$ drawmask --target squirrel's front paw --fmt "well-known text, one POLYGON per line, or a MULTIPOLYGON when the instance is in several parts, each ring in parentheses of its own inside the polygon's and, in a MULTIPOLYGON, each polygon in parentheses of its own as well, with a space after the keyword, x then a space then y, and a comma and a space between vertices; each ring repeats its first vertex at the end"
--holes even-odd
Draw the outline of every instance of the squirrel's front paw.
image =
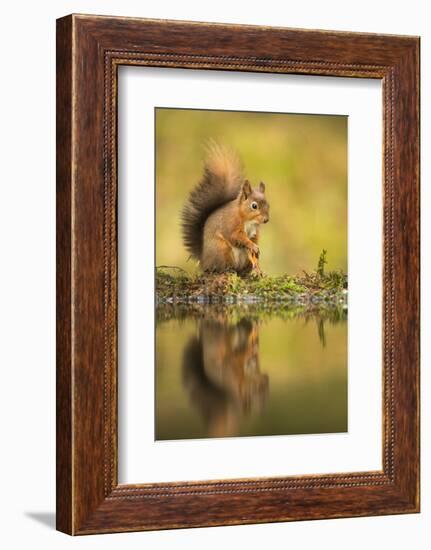
POLYGON ((257 259, 259 257, 260 251, 258 245, 254 243, 252 243, 252 246, 250 248, 251 252, 256 256, 257 259))

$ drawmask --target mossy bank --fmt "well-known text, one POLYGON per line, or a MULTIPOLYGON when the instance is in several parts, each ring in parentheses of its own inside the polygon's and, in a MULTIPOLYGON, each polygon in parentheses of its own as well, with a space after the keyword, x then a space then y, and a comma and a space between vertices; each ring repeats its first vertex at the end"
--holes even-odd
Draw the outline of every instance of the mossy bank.
POLYGON ((272 304, 272 307, 282 306, 296 308, 324 309, 333 307, 347 309, 347 275, 340 271, 334 271, 324 272, 324 256, 322 254, 316 271, 296 276, 287 275, 273 276, 265 275, 261 277, 251 276, 241 277, 235 273, 207 274, 202 273, 191 275, 178 268, 166 266, 159 266, 156 270, 156 304, 186 303, 193 304, 244 304, 261 303, 272 304))

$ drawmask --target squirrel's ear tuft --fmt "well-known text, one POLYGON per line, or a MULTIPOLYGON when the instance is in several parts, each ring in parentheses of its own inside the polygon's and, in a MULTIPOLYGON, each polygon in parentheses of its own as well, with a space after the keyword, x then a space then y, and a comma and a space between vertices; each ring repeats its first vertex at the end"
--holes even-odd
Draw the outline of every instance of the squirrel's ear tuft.
POLYGON ((263 195, 265 192, 265 186, 264 182, 261 181, 259 185, 259 190, 263 195))
POLYGON ((252 193, 252 189, 249 181, 247 180, 246 179, 242 185, 242 188, 241 193, 244 200, 248 198, 251 194, 252 193))

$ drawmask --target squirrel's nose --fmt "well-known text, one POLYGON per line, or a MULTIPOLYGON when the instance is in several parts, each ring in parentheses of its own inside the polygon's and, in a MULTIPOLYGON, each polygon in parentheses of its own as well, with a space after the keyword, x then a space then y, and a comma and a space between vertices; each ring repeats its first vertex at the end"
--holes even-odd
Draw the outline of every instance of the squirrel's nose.
POLYGON ((266 216, 263 221, 264 221, 265 224, 268 223, 269 219, 269 218, 270 217, 266 216))

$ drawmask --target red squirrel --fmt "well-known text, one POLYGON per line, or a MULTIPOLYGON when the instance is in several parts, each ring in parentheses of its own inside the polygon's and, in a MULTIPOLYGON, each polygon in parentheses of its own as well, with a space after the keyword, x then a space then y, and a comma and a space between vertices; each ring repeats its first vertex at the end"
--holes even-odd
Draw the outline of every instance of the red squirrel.
POLYGON ((265 184, 261 181, 258 187, 253 188, 248 180, 244 178, 241 164, 237 155, 232 151, 212 141, 208 146, 204 167, 204 173, 200 182, 191 192, 182 212, 182 230, 184 244, 190 255, 199 261, 202 270, 209 272, 223 272, 231 270, 241 274, 255 273, 260 275, 258 242, 260 225, 269 221, 269 205, 265 195, 265 184))

